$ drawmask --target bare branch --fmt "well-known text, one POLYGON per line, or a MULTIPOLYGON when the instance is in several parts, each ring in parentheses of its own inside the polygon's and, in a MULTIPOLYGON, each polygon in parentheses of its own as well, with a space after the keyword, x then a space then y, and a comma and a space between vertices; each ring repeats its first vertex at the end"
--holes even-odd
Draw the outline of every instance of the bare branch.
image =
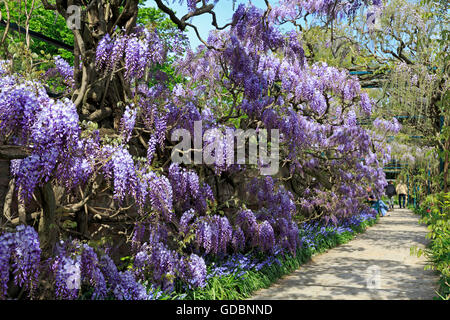
POLYGON ((57 10, 57 8, 55 4, 51 4, 46 0, 41 0, 43 5, 45 9, 50 10, 57 10))
POLYGON ((22 146, 8 145, 0 145, 0 159, 5 159, 9 160, 18 159, 22 159, 28 157, 31 153, 31 149, 27 147, 22 146))
MULTIPOLYGON (((1 43, 4 43, 5 40, 9 30, 10 22, 10 13, 8 5, 8 2, 5 0, 3 0, 3 2, 5 5, 7 17, 7 19, 4 33, 3 34, 1 41, 1 43)), ((0 20, 2 20, 1 18, 0 16, 0 20)), ((1 11, 0 14, 1 16, 1 11)))
POLYGON ((167 7, 162 1, 163 0, 154 0, 156 3, 159 9, 168 14, 170 18, 178 27, 181 31, 184 31, 186 27, 186 24, 179 19, 176 15, 174 11, 167 7))

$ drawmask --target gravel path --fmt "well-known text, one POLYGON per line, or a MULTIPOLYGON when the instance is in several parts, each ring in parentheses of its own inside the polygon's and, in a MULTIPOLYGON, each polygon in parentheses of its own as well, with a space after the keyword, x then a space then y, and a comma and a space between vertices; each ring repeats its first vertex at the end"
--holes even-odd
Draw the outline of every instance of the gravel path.
POLYGON ((418 224, 418 216, 407 209, 396 209, 390 212, 391 216, 381 217, 379 222, 347 243, 332 249, 325 253, 313 257, 311 261, 305 264, 289 275, 281 279, 269 288, 257 291, 251 299, 256 300, 263 299, 292 300, 337 299, 341 300, 360 299, 366 300, 401 299, 415 300, 422 299, 432 299, 437 288, 438 277, 432 270, 424 270, 426 261, 424 257, 410 256, 410 248, 415 245, 423 248, 427 241, 425 237, 428 231, 425 226, 418 224))

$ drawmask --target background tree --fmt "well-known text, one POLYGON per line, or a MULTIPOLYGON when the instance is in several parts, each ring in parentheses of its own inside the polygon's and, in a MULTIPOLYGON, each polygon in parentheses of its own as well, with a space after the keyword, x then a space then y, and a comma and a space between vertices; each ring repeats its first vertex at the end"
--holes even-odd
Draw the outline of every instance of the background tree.
MULTIPOLYGON (((419 148, 435 147, 442 161, 439 171, 432 173, 440 176, 438 185, 446 191, 448 187, 448 160, 446 156, 449 149, 448 140, 446 135, 448 123, 449 62, 448 47, 448 4, 436 1, 413 2, 394 0, 386 2, 382 8, 365 8, 355 15, 351 23, 335 21, 333 26, 325 29, 316 27, 305 30, 301 35, 306 43, 306 55, 313 60, 324 60, 331 64, 344 66, 357 75, 363 87, 373 88, 370 95, 382 106, 372 115, 387 118, 396 117, 403 125, 402 133, 410 137, 406 143, 419 148)), ((362 123, 370 124, 373 120, 369 121, 360 118, 362 123)), ((405 143, 403 138, 397 142, 405 143)))

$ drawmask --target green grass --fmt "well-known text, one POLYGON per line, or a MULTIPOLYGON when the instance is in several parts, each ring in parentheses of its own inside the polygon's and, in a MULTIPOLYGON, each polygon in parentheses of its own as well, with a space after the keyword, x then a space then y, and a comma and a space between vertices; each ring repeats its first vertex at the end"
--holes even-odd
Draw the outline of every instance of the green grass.
POLYGON ((449 218, 450 208, 450 194, 435 194, 427 197, 420 207, 413 211, 421 216, 420 222, 425 223, 430 231, 427 236, 430 241, 425 249, 412 248, 412 253, 419 256, 424 254, 428 261, 427 269, 435 270, 440 273, 439 288, 436 299, 450 300, 450 222, 449 218))

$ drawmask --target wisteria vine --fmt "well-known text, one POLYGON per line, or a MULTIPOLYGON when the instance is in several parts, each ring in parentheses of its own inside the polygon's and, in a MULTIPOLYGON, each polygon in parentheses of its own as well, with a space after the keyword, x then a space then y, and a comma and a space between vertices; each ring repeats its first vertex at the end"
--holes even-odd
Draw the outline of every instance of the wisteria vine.
MULTIPOLYGON (((95 54, 95 68, 102 78, 123 74, 121 81, 128 90, 126 102, 115 108, 122 112, 115 126, 116 135, 104 137, 94 123, 82 122, 76 104, 68 99, 51 99, 42 83, 28 80, 17 74, 12 75, 5 62, 0 63, 0 139, 6 143, 29 148, 30 156, 12 162, 11 170, 22 198, 29 201, 37 189, 48 183, 56 184, 71 192, 100 178, 106 182, 117 207, 134 200, 135 222, 131 237, 131 270, 119 271, 110 257, 79 241, 63 241, 56 247, 49 271, 55 282, 55 296, 60 299, 79 299, 83 286, 91 286, 93 299, 150 299, 157 294, 154 288, 170 291, 180 284, 189 288, 204 287, 208 278, 206 261, 254 252, 271 256, 282 253, 294 254, 308 240, 300 236, 298 221, 302 217, 323 218, 334 223, 350 220, 365 209, 364 201, 367 185, 380 195, 386 183, 381 165, 389 160, 389 152, 384 143, 383 136, 360 125, 358 119, 370 117, 377 105, 348 71, 320 63, 308 64, 300 35, 294 31, 283 31, 278 24, 298 19, 305 14, 346 17, 360 7, 362 1, 282 1, 268 12, 249 4, 237 6, 230 28, 211 32, 205 44, 175 61, 174 66, 182 81, 168 85, 168 75, 156 68, 165 63, 170 52, 157 31, 139 26, 130 32, 116 30, 99 41, 95 54), (174 144, 170 138, 177 128, 193 134, 196 121, 201 121, 204 129, 278 129, 280 134, 281 171, 276 176, 255 177, 255 170, 264 165, 234 165, 227 154, 226 142, 206 134, 200 146, 217 143, 218 160, 211 164, 189 165, 172 162, 170 152, 174 144), (218 188, 219 180, 233 189, 227 195, 218 188), (144 281, 150 281, 155 287, 145 289, 144 281), (243 184, 245 191, 237 191, 243 184)), ((20 227, 15 234, 6 233, 0 237, 0 263, 2 298, 6 295, 11 260, 15 262, 15 282, 33 293, 37 285, 35 265, 39 265, 37 234, 29 228, 20 227)), ((61 57, 55 57, 56 68, 69 88, 76 88, 73 70, 61 57)), ((376 119, 375 129, 397 133, 401 126, 395 121, 376 119)), ((198 2, 188 1, 189 10, 194 11, 198 2)), ((381 5, 380 1, 372 1, 372 5, 381 5)))

